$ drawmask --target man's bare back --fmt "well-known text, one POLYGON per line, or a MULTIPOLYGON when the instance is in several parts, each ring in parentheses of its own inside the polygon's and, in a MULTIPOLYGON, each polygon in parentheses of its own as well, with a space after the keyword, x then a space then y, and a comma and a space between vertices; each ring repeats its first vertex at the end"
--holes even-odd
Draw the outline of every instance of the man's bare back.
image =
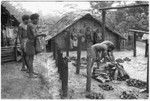
POLYGON ((96 59, 96 58, 100 58, 99 55, 100 52, 102 56, 103 54, 104 58, 106 56, 113 51, 114 47, 114 44, 110 41, 103 41, 102 43, 98 43, 91 46, 91 54, 90 52, 91 58, 96 59))

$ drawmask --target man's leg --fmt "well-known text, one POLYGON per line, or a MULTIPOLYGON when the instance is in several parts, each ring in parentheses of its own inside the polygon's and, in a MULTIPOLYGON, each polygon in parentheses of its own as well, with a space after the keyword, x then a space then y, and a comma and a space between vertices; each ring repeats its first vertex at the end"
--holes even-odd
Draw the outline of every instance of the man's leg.
POLYGON ((97 68, 99 68, 100 64, 101 57, 100 59, 101 55, 100 57, 101 53, 99 52, 97 52, 96 55, 96 60, 92 60, 95 61, 96 61, 97 65, 97 68))
POLYGON ((25 71, 28 70, 24 67, 26 66, 25 59, 25 54, 26 53, 22 52, 22 67, 21 71, 25 71))
POLYGON ((29 75, 31 76, 33 73, 33 55, 29 55, 29 61, 28 59, 29 67, 29 75))
POLYGON ((29 60, 31 60, 29 62, 30 66, 29 75, 31 75, 31 77, 37 77, 38 73, 35 73, 33 67, 34 55, 30 55, 32 56, 29 56, 29 60))
POLYGON ((26 55, 26 61, 29 75, 30 78, 36 78, 38 76, 34 75, 33 68, 33 63, 34 55, 26 55))

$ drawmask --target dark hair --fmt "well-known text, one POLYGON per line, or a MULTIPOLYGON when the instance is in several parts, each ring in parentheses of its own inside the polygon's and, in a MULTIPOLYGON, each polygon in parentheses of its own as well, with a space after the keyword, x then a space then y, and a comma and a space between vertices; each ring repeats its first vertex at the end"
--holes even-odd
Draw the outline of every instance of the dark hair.
POLYGON ((22 17, 22 21, 27 20, 29 20, 29 15, 23 15, 22 17))
POLYGON ((31 20, 38 19, 39 18, 39 14, 35 13, 36 14, 32 14, 30 17, 31 20))
POLYGON ((111 45, 110 43, 109 48, 113 50, 115 49, 115 46, 112 44, 111 45))

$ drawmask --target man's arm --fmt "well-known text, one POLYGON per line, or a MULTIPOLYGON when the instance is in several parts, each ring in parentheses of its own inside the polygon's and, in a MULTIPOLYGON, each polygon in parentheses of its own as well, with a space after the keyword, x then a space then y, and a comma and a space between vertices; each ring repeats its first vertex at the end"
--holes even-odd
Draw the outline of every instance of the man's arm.
POLYGON ((22 28, 20 27, 19 26, 18 31, 17 38, 18 36, 20 43, 22 39, 21 34, 22 36, 22 28))
POLYGON ((111 61, 109 62, 114 63, 114 57, 113 55, 112 57, 113 53, 110 54, 107 50, 104 51, 104 55, 106 59, 106 60, 111 61))
POLYGON ((37 37, 35 38, 42 36, 42 37, 46 37, 46 34, 42 34, 34 36, 37 37))
POLYGON ((113 51, 111 51, 110 53, 109 51, 109 56, 112 61, 115 61, 114 54, 113 56, 113 51))

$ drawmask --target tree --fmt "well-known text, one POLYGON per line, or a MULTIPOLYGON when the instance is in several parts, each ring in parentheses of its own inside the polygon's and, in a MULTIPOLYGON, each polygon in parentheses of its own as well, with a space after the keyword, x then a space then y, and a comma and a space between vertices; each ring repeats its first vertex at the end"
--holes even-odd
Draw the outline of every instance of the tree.
MULTIPOLYGON (((115 30, 119 31, 121 33, 127 33, 128 31, 128 29, 148 30, 149 26, 148 27, 149 23, 148 18, 149 14, 148 11, 149 13, 148 7, 138 7, 134 8, 133 6, 133 8, 117 9, 116 11, 108 10, 107 9, 106 20, 106 25, 115 30)), ((97 2, 93 1, 95 2, 90 2, 91 6, 93 9, 93 11, 98 11, 95 13, 96 12, 92 12, 95 14, 99 14, 100 17, 101 15, 101 11, 97 10, 100 8, 106 7, 110 7, 115 3, 119 3, 119 5, 123 6, 130 5, 125 1, 110 1, 112 2, 106 1, 97 2)), ((146 1, 136 1, 131 4, 146 4, 144 3, 148 4, 148 2, 146 1)))

